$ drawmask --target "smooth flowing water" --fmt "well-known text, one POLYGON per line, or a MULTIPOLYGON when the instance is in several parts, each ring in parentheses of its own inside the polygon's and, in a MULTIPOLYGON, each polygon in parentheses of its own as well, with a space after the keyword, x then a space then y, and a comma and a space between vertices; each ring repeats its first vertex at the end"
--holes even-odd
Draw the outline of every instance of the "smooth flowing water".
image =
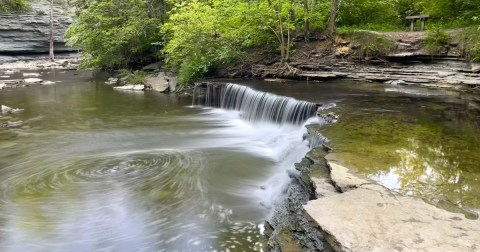
MULTIPOLYGON (((121 92, 94 80, 89 72, 53 72, 42 74, 41 78, 62 82, 52 85, 0 91, 0 104, 26 109, 24 113, 0 117, 0 122, 23 120, 23 126, 0 130, 0 251, 250 251, 263 249, 262 225, 289 181, 286 171, 308 151, 308 143, 302 140, 305 130, 301 123, 309 116, 314 105, 259 92, 243 87, 229 85, 228 100, 220 99, 209 104, 208 92, 192 106, 192 98, 148 92, 121 92), (287 111, 305 112, 304 116, 295 118, 275 110, 263 113, 273 102, 287 111), (208 109, 200 104, 216 106, 208 109)), ((288 83, 246 82, 241 83, 259 90, 321 104, 340 115, 339 123, 325 127, 324 132, 339 156, 368 176, 407 194, 440 196, 473 208, 480 208, 478 199, 480 171, 477 152, 480 146, 477 104, 454 94, 421 90, 394 88, 386 89, 384 85, 345 82, 323 83, 292 82, 288 83)))
MULTIPOLYGON (((119 92, 104 84, 92 82, 88 72, 43 73, 42 78, 62 82, 48 86, 33 86, 22 89, 0 91, 0 104, 26 109, 23 114, 3 116, 1 120, 24 121, 24 126, 0 130, 0 251, 206 251, 219 250, 246 251, 259 250, 263 248, 262 226, 289 180, 286 171, 308 151, 307 143, 301 139, 305 131, 301 124, 306 119, 276 123, 259 117, 254 120, 243 120, 248 111, 192 106, 192 99, 151 92, 119 92)), ((303 103, 289 99, 249 90, 249 97, 260 95, 273 102, 279 99, 288 103, 287 107, 303 103)))

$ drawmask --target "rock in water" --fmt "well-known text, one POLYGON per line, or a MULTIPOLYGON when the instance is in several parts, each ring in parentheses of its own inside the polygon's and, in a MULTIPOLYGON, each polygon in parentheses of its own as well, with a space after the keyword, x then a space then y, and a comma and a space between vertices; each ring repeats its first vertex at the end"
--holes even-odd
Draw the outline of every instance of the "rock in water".
POLYGON ((0 90, 6 87, 8 85, 6 84, 1 83, 0 86, 0 90))
POLYGON ((24 82, 29 84, 33 84, 40 83, 44 80, 37 78, 28 78, 23 80, 25 81, 24 82))
POLYGON ((126 90, 141 91, 145 89, 145 86, 143 85, 126 85, 124 86, 114 87, 114 89, 121 90, 126 90))
POLYGON ((16 114, 20 113, 24 111, 24 109, 14 108, 16 109, 3 105, 1 105, 1 108, 2 114, 16 114))
POLYGON ((168 92, 170 88, 168 78, 164 72, 160 72, 157 76, 148 78, 147 81, 147 86, 151 88, 152 90, 160 92, 168 92))

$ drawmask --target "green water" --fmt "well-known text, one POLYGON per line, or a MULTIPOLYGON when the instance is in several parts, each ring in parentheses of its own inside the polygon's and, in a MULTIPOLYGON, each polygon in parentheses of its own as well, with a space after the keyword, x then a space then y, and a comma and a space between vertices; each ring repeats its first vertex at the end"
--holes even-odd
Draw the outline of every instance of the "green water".
POLYGON ((400 193, 420 197, 431 203, 456 212, 455 206, 465 209, 476 210, 480 209, 480 154, 480 112, 476 101, 457 98, 451 94, 443 96, 437 95, 425 96, 406 94, 404 95, 375 95, 361 96, 338 103, 336 108, 330 110, 340 115, 338 123, 324 127, 321 132, 330 139, 330 143, 339 159, 346 164, 357 169, 362 174, 400 193))

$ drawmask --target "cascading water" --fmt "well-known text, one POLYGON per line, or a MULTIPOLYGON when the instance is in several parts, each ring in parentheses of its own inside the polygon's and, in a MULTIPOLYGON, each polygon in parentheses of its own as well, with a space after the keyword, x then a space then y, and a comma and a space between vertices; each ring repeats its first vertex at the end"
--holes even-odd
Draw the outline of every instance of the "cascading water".
POLYGON ((311 102, 301 101, 291 98, 254 90, 248 87, 235 84, 202 83, 197 85, 193 96, 193 105, 220 108, 216 113, 226 114, 239 113, 231 118, 239 117, 242 121, 231 122, 246 125, 250 128, 249 132, 243 132, 247 138, 252 138, 252 143, 260 141, 266 150, 262 153, 276 162, 277 169, 262 186, 263 190, 257 194, 260 198, 261 204, 268 208, 272 208, 276 201, 279 200, 290 180, 287 174, 287 170, 294 173, 293 167, 307 152, 313 143, 302 140, 306 131, 305 124, 320 123, 320 118, 316 118, 317 105, 311 102))
POLYGON ((280 124, 302 124, 308 119, 316 115, 317 108, 316 104, 304 101, 299 101, 295 99, 271 94, 254 90, 248 87, 235 84, 201 84, 196 86, 193 101, 193 105, 198 105, 214 107, 218 107, 224 109, 239 111, 242 118, 248 121, 268 121, 280 124))

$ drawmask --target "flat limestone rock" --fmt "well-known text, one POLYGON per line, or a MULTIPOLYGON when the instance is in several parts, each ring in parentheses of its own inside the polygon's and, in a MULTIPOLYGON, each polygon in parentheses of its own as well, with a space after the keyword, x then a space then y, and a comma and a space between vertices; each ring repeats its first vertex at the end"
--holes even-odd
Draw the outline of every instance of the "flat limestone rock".
POLYGON ((122 86, 114 87, 114 89, 121 90, 129 90, 138 91, 142 91, 146 88, 145 87, 144 85, 126 85, 122 86))
MULTIPOLYGON (((349 169, 337 163, 334 155, 328 153, 326 157, 330 172, 330 179, 337 189, 344 193, 328 194, 323 197, 309 202, 304 208, 307 214, 317 223, 329 244, 337 251, 404 251, 480 251, 480 220, 467 220, 463 215, 449 212, 435 207, 415 198, 395 194, 382 186, 353 174, 349 169)), ((315 180, 317 189, 322 187, 317 183, 325 183, 320 180, 315 180)))
POLYGON ((354 189, 366 184, 370 184, 374 183, 365 179, 360 178, 350 173, 350 171, 345 167, 336 163, 329 161, 328 166, 330 170, 330 176, 333 183, 337 190, 344 192, 354 189))
POLYGON ((387 190, 358 188, 344 193, 311 201, 304 207, 306 211, 316 222, 327 236, 327 240, 337 251, 436 251, 480 251, 480 221, 468 220, 463 215, 447 212, 410 197, 392 195, 387 190))

